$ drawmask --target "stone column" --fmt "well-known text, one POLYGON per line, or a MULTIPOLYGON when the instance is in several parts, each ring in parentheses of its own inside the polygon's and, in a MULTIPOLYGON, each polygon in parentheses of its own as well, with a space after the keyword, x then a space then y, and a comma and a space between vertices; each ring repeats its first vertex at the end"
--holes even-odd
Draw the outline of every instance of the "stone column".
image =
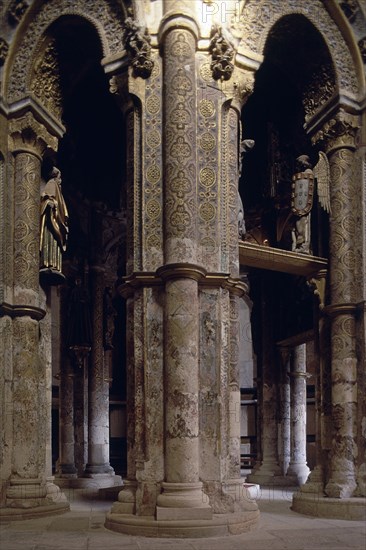
MULTIPOLYGON (((59 455, 58 462, 57 477, 66 478, 72 478, 77 477, 77 470, 75 466, 75 434, 74 425, 75 421, 74 408, 74 387, 75 371, 71 362, 70 353, 67 349, 67 330, 64 322, 60 328, 60 375, 59 398, 59 455)), ((63 318, 66 318, 66 306, 67 286, 62 286, 60 290, 61 300, 60 304, 63 318)))
POLYGON ((64 357, 64 362, 61 370, 59 394, 59 423, 60 434, 59 439, 60 447, 57 477, 66 478, 73 478, 77 477, 77 470, 75 466, 75 457, 74 410, 74 379, 75 377, 74 370, 68 358, 64 357))
POLYGON ((285 483, 285 479, 282 475, 278 460, 277 406, 278 402, 277 395, 277 386, 274 366, 275 362, 273 347, 273 342, 272 325, 270 313, 273 306, 271 303, 271 290, 269 282, 266 278, 263 278, 261 287, 262 303, 262 332, 260 344, 262 348, 261 365, 261 380, 262 392, 258 395, 262 398, 259 404, 261 417, 261 439, 262 461, 260 467, 246 479, 250 482, 264 484, 277 485, 285 483))
POLYGON ((194 27, 191 20, 183 19, 179 22, 185 26, 178 29, 172 21, 165 26, 163 38, 165 135, 165 231, 164 248, 166 265, 157 271, 165 282, 165 313, 164 318, 165 334, 164 353, 165 387, 165 480, 162 485, 163 491, 157 500, 157 519, 209 519, 212 515, 211 508, 203 502, 202 483, 199 479, 199 441, 198 364, 199 342, 198 317, 198 279, 205 273, 194 265, 197 257, 197 202, 195 164, 196 145, 195 141, 196 127, 195 61, 196 39, 194 27))
POLYGON ((280 400, 279 411, 278 449, 279 460, 282 468, 282 474, 286 475, 290 461, 291 449, 291 427, 290 386, 289 373, 290 351, 289 347, 280 347, 279 350, 281 372, 280 372, 279 395, 280 400))
POLYGON ((49 434, 51 419, 50 399, 45 398, 45 392, 50 391, 50 387, 45 388, 45 382, 48 378, 47 371, 47 361, 41 361, 40 338, 40 321, 45 315, 45 303, 40 308, 39 265, 40 189, 41 173, 41 157, 48 143, 56 147, 56 140, 49 135, 45 128, 35 120, 29 112, 25 116, 10 122, 10 130, 12 150, 14 157, 14 200, 13 303, 7 305, 7 309, 13 320, 13 382, 11 414, 13 429, 13 439, 7 443, 11 455, 12 472, 8 482, 8 488, 6 494, 6 508, 22 509, 20 515, 25 516, 37 507, 37 514, 63 511, 69 507, 58 494, 54 503, 54 499, 58 489, 46 480, 50 476, 45 434, 49 434))
POLYGON ((113 475, 114 471, 109 462, 109 373, 104 371, 103 322, 104 270, 98 266, 92 266, 91 270, 92 304, 92 323, 93 335, 88 385, 88 461, 85 472, 86 476, 93 476, 96 474, 108 474, 113 475))
POLYGON ((357 118, 342 111, 324 126, 324 135, 327 140, 326 147, 330 165, 330 199, 332 209, 330 215, 330 292, 331 305, 325 308, 331 319, 332 362, 331 367, 333 433, 330 457, 329 477, 325 490, 328 497, 344 498, 352 496, 356 487, 355 474, 355 462, 358 452, 356 441, 357 395, 357 365, 355 327, 357 280, 354 273, 356 262, 355 256, 356 222, 356 203, 358 199, 354 181, 355 157, 355 140, 357 125, 357 118))
POLYGON ((306 458, 306 376, 306 344, 301 344, 293 349, 292 355, 291 384, 291 458, 287 474, 290 477, 295 477, 297 484, 302 485, 306 480, 310 471, 307 465, 306 458))

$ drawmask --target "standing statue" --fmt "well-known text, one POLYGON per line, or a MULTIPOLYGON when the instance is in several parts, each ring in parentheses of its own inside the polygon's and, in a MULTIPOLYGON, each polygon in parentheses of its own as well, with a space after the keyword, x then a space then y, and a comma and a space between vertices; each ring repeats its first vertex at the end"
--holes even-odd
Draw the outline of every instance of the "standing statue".
POLYGON ((292 232, 292 250, 299 253, 310 254, 311 235, 310 234, 310 214, 313 203, 314 187, 314 174, 310 160, 308 155, 301 155, 296 160, 296 168, 297 172, 293 175, 292 180, 291 208, 293 213, 297 217, 292 232))
POLYGON ((292 230, 292 251, 308 254, 311 254, 311 237, 310 222, 311 210, 313 205, 314 187, 316 181, 318 199, 321 206, 326 212, 330 213, 330 177, 329 164, 325 152, 320 152, 318 161, 313 171, 309 155, 300 155, 296 160, 296 166, 297 172, 293 175, 292 180, 291 208, 293 213, 297 218, 294 226, 292 230))
POLYGON ((68 233, 68 213, 61 189, 61 174, 59 169, 54 167, 41 195, 41 203, 40 214, 41 218, 40 237, 40 270, 44 280, 50 284, 59 284, 63 282, 64 278, 62 271, 62 254, 66 249, 66 245, 68 233))

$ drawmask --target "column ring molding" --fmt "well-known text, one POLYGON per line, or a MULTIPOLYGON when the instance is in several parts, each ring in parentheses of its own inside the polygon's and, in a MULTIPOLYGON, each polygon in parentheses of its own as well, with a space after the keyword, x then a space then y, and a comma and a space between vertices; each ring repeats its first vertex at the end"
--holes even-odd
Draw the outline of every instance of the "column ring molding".
POLYGON ((165 36, 169 31, 174 30, 187 30, 191 32, 197 42, 200 35, 199 27, 196 21, 192 15, 188 13, 183 12, 177 13, 173 11, 166 14, 161 21, 160 26, 158 32, 158 40, 161 45, 165 36))
POLYGON ((8 316, 12 318, 28 316, 35 320, 39 321, 45 317, 46 311, 38 307, 26 305, 13 305, 3 302, 0 306, 0 316, 8 316))
POLYGON ((359 310, 359 304, 355 303, 339 303, 337 304, 331 304, 323 308, 322 312, 330 318, 334 318, 341 315, 355 315, 359 310))

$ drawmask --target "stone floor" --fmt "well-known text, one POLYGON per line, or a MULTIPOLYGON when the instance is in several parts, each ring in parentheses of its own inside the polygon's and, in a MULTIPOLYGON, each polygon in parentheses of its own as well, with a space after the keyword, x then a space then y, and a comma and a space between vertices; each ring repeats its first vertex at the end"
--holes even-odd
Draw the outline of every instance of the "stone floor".
POLYGON ((351 549, 366 550, 366 526, 364 522, 312 518, 295 513, 290 510, 292 490, 288 488, 262 488, 258 502, 261 512, 260 522, 256 530, 242 535, 218 538, 200 539, 155 539, 122 535, 104 529, 104 516, 111 506, 111 502, 106 500, 98 500, 96 493, 91 490, 69 490, 67 495, 71 504, 71 511, 60 516, 1 524, 0 529, 0 550, 160 550, 290 550, 351 549))

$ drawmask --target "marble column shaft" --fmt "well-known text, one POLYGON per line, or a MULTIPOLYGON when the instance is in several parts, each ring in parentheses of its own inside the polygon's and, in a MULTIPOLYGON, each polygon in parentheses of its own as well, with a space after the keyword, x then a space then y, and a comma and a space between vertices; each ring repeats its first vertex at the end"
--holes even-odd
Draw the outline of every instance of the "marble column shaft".
POLYGON ((288 470, 287 475, 296 477, 299 484, 304 484, 309 474, 309 470, 306 460, 306 344, 302 344, 293 348, 291 376, 291 458, 288 470))

